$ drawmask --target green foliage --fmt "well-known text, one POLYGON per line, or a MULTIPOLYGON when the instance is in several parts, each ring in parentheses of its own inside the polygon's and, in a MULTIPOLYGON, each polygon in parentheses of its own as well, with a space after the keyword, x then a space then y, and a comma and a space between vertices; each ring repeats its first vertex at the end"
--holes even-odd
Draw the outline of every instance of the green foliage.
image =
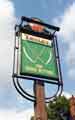
POLYGON ((67 120, 67 116, 69 113, 69 100, 68 100, 63 96, 61 97, 57 97, 55 100, 51 101, 50 102, 47 107, 48 119, 49 120, 67 120))
POLYGON ((31 120, 34 120, 34 116, 33 117, 32 115, 31 120))

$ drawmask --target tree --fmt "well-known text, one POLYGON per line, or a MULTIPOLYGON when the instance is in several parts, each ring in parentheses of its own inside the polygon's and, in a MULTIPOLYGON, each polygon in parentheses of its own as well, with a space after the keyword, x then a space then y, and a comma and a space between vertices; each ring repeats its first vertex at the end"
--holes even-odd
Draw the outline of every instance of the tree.
POLYGON ((48 119, 51 120, 69 120, 68 115, 69 117, 69 100, 68 100, 63 96, 61 97, 57 97, 55 100, 51 101, 50 102, 47 107, 48 119))
POLYGON ((34 116, 33 117, 32 115, 31 120, 34 120, 34 116))

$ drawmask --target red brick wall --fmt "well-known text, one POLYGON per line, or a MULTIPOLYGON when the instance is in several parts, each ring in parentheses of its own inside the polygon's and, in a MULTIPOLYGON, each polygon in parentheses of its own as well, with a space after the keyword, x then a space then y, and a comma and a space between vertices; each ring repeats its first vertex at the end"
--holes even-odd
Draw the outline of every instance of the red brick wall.
POLYGON ((73 120, 75 120, 75 97, 73 95, 70 99, 69 106, 70 104, 70 116, 71 116, 73 120))

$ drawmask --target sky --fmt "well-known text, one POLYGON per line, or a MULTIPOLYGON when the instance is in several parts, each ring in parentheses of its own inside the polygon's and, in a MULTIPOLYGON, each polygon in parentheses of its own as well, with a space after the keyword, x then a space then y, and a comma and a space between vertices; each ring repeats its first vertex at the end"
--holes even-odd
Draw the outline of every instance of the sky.
MULTIPOLYGON (((14 37, 14 28, 15 24, 20 22, 21 15, 22 16, 33 17, 37 17, 41 19, 47 23, 59 26, 60 27, 60 31, 61 32, 57 33, 58 39, 59 52, 60 56, 61 67, 64 85, 64 89, 63 94, 65 94, 65 96, 70 97, 72 94, 75 95, 75 0, 50 0, 0 0, 0 119, 3 120, 10 120, 8 119, 15 120, 30 120, 30 117, 33 113, 33 104, 30 102, 22 98, 16 91, 13 85, 12 78, 13 57, 14 37)), ((32 87, 33 83, 29 81, 21 81, 21 82, 24 88, 25 87, 28 92, 32 91, 32 87)), ((46 95, 48 91, 48 95, 53 93, 55 92, 55 87, 49 87, 51 86, 46 84, 46 95)))

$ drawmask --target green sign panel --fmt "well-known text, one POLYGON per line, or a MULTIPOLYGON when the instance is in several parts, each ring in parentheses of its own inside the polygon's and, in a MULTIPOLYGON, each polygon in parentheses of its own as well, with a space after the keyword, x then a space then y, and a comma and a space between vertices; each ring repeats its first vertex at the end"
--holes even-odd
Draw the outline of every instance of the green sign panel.
POLYGON ((51 40, 46 39, 38 37, 37 37, 30 35, 22 33, 21 42, 21 51, 20 49, 21 57, 20 72, 20 74, 24 75, 28 75, 37 76, 37 77, 42 76, 44 79, 44 77, 53 78, 57 79, 58 77, 58 71, 56 61, 53 47, 52 42, 51 40))

